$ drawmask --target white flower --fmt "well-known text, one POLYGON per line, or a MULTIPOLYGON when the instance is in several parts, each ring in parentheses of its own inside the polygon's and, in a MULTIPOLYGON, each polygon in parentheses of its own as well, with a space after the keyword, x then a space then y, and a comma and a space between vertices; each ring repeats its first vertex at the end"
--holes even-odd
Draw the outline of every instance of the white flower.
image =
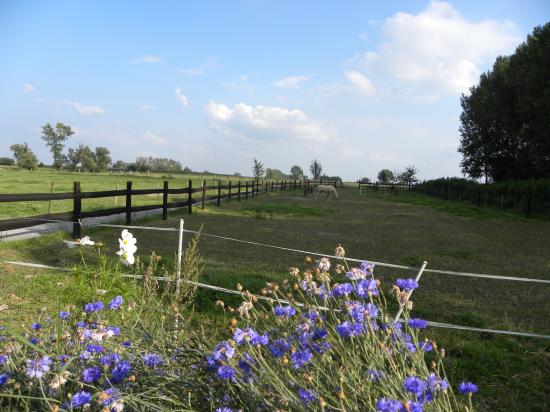
POLYGON ((124 250, 125 249, 120 249, 117 253, 121 258, 123 264, 130 266, 134 264, 135 260, 134 254, 124 250))
POLYGON ((134 254, 137 249, 136 245, 137 239, 126 229, 124 229, 121 234, 121 238, 119 240, 119 244, 121 249, 127 250, 131 251, 133 248, 133 252, 129 252, 134 254))
POLYGON ((72 249, 76 247, 77 245, 77 243, 73 241, 65 240, 62 241, 67 245, 67 247, 70 249, 72 249))
POLYGON ((71 376, 71 372, 65 371, 55 375, 53 379, 50 382, 49 386, 53 389, 58 389, 58 388, 66 383, 69 376, 71 376))
POLYGON ((92 246, 96 243, 95 242, 91 240, 89 236, 84 236, 86 237, 81 238, 77 243, 82 246, 88 246, 86 245, 92 246))
POLYGON ((329 259, 325 257, 321 258, 318 265, 319 269, 323 272, 329 271, 330 269, 331 264, 329 259))

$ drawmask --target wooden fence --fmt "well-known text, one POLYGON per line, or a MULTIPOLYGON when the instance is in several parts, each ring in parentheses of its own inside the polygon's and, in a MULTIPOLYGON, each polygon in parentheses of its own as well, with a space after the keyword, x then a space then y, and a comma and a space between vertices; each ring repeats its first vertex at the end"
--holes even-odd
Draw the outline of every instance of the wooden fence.
MULTIPOLYGON (((219 207, 222 200, 230 201, 235 198, 238 200, 252 198, 257 195, 270 193, 276 191, 282 191, 302 189, 307 186, 319 183, 301 180, 265 181, 238 181, 235 185, 231 180, 224 185, 220 180, 213 184, 207 184, 204 180, 200 187, 193 187, 193 181, 189 179, 187 188, 169 188, 169 181, 164 181, 162 188, 148 189, 133 189, 131 180, 127 182, 126 189, 90 192, 82 192, 80 182, 74 182, 72 192, 56 193, 0 194, 0 203, 6 202, 73 200, 73 211, 66 212, 3 220, 0 220, 0 231, 4 231, 33 226, 53 221, 62 221, 73 222, 73 238, 80 238, 81 234, 80 219, 121 214, 125 214, 126 224, 130 225, 132 221, 132 213, 158 209, 162 209, 162 219, 167 220, 168 209, 186 207, 191 215, 193 205, 200 204, 203 209, 206 203, 215 203, 219 207), (125 197, 125 206, 88 211, 82 211, 82 199, 118 197, 125 197), (132 206, 132 196, 152 194, 162 195, 162 204, 132 206), (168 202, 168 195, 186 195, 188 199, 178 201, 168 202), (216 194, 206 194, 210 191, 216 194)), ((328 184, 336 186, 337 182, 323 181, 323 184, 328 184)))
POLYGON ((377 192, 392 192, 394 193, 406 191, 413 191, 415 185, 411 183, 382 183, 378 182, 370 183, 362 183, 361 181, 357 181, 360 193, 364 190, 369 190, 377 192))

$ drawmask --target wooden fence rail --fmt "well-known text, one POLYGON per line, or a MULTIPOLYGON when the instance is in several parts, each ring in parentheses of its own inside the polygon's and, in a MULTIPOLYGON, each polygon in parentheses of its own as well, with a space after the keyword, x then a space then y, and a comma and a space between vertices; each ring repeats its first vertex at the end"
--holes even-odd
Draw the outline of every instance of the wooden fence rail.
MULTIPOLYGON (((73 222, 73 238, 81 238, 81 219, 114 215, 119 214, 125 214, 126 225, 132 224, 132 214, 137 212, 162 209, 162 219, 166 221, 168 214, 168 209, 188 207, 188 213, 192 213, 193 205, 200 204, 202 208, 208 203, 214 203, 219 207, 223 199, 229 201, 235 198, 240 201, 243 195, 245 199, 253 198, 257 195, 278 191, 302 189, 306 186, 318 184, 319 183, 301 180, 270 182, 246 181, 243 188, 241 180, 236 185, 229 181, 225 186, 219 181, 215 184, 208 185, 203 181, 201 187, 193 187, 193 183, 190 179, 186 188, 169 188, 169 181, 164 181, 162 188, 146 189, 133 189, 131 180, 127 182, 126 189, 104 191, 88 192, 82 192, 80 182, 74 182, 72 192, 58 193, 1 194, 0 195, 0 203, 9 202, 36 201, 73 200, 73 211, 67 212, 0 220, 0 231, 4 231, 33 226, 45 223, 49 220, 73 222), (82 211, 82 199, 89 199, 113 197, 117 200, 119 196, 125 198, 125 206, 88 211, 82 211), (162 194, 162 204, 132 206, 132 196, 162 194), (168 195, 181 195, 187 193, 187 200, 182 200, 169 202, 168 195), (208 194, 207 191, 215 191, 217 194, 208 194), (199 192, 200 197, 192 197, 199 192)), ((322 183, 336 186, 338 182, 334 181, 323 181, 322 183)))
POLYGON ((392 192, 396 193, 400 191, 413 191, 415 185, 411 183, 382 183, 378 182, 368 183, 362 183, 361 181, 357 181, 360 193, 364 190, 369 190, 377 192, 392 192))

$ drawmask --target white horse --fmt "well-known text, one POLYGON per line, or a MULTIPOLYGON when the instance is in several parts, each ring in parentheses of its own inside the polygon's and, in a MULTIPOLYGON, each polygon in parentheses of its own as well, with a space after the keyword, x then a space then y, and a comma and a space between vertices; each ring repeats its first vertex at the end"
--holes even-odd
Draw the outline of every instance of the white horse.
POLYGON ((338 201, 338 194, 335 187, 330 185, 319 185, 315 187, 315 196, 317 200, 320 193, 327 193, 329 199, 332 195, 336 201, 337 199, 338 201))

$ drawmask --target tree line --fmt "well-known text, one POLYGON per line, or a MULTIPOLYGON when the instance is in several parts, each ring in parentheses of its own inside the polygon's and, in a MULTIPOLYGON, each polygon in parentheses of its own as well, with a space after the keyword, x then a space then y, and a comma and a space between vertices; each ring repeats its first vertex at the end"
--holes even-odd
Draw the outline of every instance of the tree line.
MULTIPOLYGON (((297 165, 293 165, 290 169, 290 173, 286 174, 280 170, 275 168, 265 168, 265 165, 260 161, 256 159, 253 159, 252 172, 253 176, 257 181, 263 178, 271 180, 282 180, 286 179, 293 180, 309 180, 309 176, 305 174, 303 168, 297 165)), ((323 170, 321 163, 316 158, 311 162, 309 170, 313 181, 325 180, 330 181, 343 182, 340 176, 329 176, 326 174, 322 174, 323 170)))

